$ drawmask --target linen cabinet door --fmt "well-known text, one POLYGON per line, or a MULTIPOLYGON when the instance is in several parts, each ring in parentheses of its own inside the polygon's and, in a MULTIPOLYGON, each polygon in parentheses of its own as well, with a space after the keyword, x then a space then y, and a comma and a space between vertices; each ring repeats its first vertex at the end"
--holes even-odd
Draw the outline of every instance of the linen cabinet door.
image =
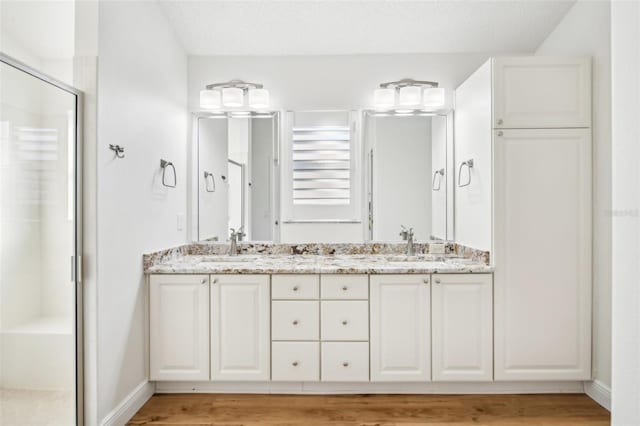
POLYGON ((432 277, 432 364, 434 381, 493 381, 493 319, 492 274, 437 274, 432 277))
POLYGON ((500 57, 493 60, 494 83, 493 88, 493 124, 495 128, 579 128, 590 127, 591 119, 591 66, 590 59, 586 57, 557 57, 530 56, 526 57, 500 57))
POLYGON ((504 130, 495 134, 495 241, 494 245, 495 339, 495 380, 589 380, 591 376, 591 140, 589 129, 557 129, 553 130, 504 130))
POLYGON ((205 275, 151 275, 149 281, 150 380, 158 381, 192 381, 209 380, 209 277, 205 275))
POLYGON ((371 275, 370 280, 370 331, 371 381, 430 381, 430 275, 371 275))
POLYGON ((211 321, 211 379, 233 381, 258 381, 270 379, 270 295, 269 287, 270 280, 268 275, 211 275, 211 304, 212 308, 211 321))

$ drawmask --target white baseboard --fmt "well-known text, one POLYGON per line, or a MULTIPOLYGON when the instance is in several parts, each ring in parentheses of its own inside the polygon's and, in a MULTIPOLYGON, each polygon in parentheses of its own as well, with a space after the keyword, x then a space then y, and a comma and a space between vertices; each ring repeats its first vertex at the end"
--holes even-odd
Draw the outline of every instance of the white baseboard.
POLYGON ((153 395, 155 391, 155 383, 151 382, 145 381, 141 383, 110 412, 100 423, 101 426, 121 426, 126 424, 135 414, 153 395))
POLYGON ((582 381, 570 381, 568 382, 470 382, 392 383, 372 383, 368 382, 354 383, 290 382, 156 382, 156 393, 255 393, 278 394, 505 394, 566 393, 584 393, 584 386, 582 381))
POLYGON ((592 381, 584 381, 584 392, 592 399, 605 408, 609 411, 611 411, 611 390, 608 386, 597 380, 592 381))

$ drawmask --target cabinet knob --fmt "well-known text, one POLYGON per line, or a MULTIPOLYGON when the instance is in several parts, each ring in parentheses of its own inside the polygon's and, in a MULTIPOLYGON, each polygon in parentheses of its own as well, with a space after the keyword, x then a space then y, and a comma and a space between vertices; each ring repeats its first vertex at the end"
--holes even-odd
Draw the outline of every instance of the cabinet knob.
POLYGON ((442 283, 441 282, 441 280, 439 279, 435 279, 435 283, 438 284, 442 283))
POLYGON ((218 282, 218 280, 219 279, 215 278, 213 279, 212 280, 213 285, 214 284, 218 282))
POLYGON ((348 367, 349 365, 349 363, 348 362, 344 362, 342 363, 343 367, 348 367))
POLYGON ((423 283, 428 284, 430 283, 430 280, 428 278, 424 278, 426 279, 423 279, 423 283))
POLYGON ((343 291, 347 291, 348 289, 348 287, 347 286, 343 286, 342 289, 343 291))
POLYGON ((503 119, 498 119, 497 122, 498 125, 502 125, 503 123, 503 119))
POLYGON ((348 323, 348 321, 347 320, 343 320, 342 323, 342 325, 347 325, 348 323))
POLYGON ((294 320, 292 323, 294 324, 292 325, 298 325, 299 323, 299 321, 298 320, 294 320))
POLYGON ((299 364, 299 362, 297 361, 295 361, 291 364, 295 367, 297 367, 299 364))
POLYGON ((201 281, 201 284, 206 284, 207 281, 204 277, 201 281))
POLYGON ((503 131, 499 131, 497 132, 498 136, 503 136, 503 131))
POLYGON ((298 286, 294 286, 293 289, 293 291, 298 291, 299 287, 298 286))

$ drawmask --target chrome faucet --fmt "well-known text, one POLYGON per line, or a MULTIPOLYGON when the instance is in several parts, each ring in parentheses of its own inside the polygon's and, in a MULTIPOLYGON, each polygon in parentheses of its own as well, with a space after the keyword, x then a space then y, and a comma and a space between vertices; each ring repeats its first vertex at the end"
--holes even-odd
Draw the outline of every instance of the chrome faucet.
POLYGON ((237 246, 237 239, 238 235, 235 229, 231 227, 230 241, 230 245, 229 256, 236 256, 238 255, 237 246))
POLYGON ((413 228, 408 229, 403 225, 401 225, 401 230, 399 235, 401 236, 403 240, 407 241, 407 245, 406 254, 408 256, 415 256, 414 239, 414 235, 413 228))

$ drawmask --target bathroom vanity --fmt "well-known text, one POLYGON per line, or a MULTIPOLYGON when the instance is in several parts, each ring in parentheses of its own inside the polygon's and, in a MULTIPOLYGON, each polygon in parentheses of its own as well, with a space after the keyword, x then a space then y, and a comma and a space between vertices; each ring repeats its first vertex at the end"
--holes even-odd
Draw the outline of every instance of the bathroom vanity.
POLYGON ((492 268, 481 261, 453 256, 392 254, 276 255, 190 255, 174 256, 149 266, 150 379, 158 381, 364 382, 489 381, 493 379, 492 342, 492 268))

